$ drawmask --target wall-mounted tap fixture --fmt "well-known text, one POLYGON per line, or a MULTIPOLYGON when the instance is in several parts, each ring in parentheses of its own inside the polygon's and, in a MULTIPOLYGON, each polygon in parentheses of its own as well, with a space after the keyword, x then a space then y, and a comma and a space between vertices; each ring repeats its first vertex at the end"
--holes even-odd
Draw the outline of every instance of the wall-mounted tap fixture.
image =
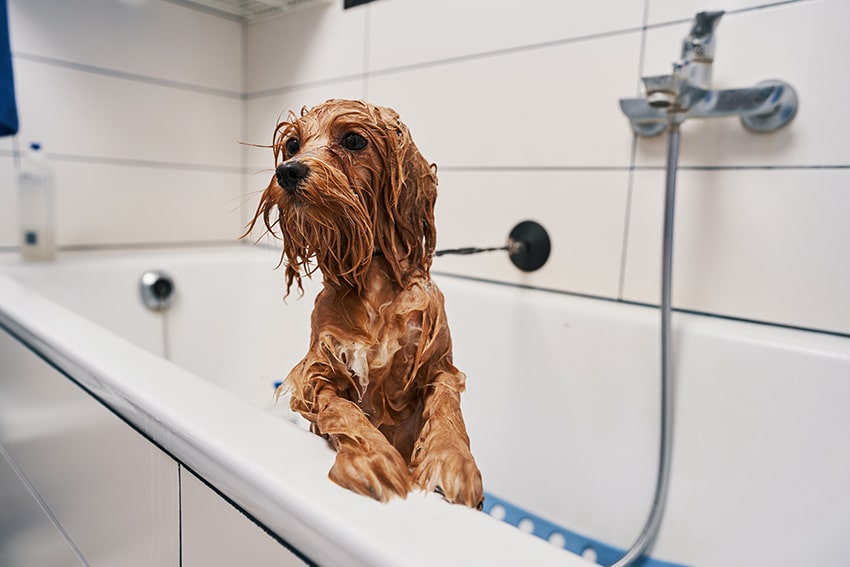
POLYGON ((655 490, 650 511, 642 529, 634 543, 611 567, 630 567, 651 548, 657 536, 664 511, 670 478, 673 426, 672 304, 673 236, 676 187, 681 123, 689 117, 739 116, 746 128, 759 132, 769 132, 782 127, 792 120, 797 111, 797 97, 792 87, 781 81, 765 81, 752 88, 742 89, 712 90, 710 86, 715 45, 714 32, 724 12, 702 12, 697 14, 689 34, 683 41, 681 59, 673 65, 673 74, 643 77, 646 98, 620 99, 620 107, 629 119, 633 130, 640 136, 655 136, 667 129, 668 135, 662 249, 662 266, 660 298, 661 410, 659 456, 655 490))
POLYGON ((642 137, 654 136, 662 133, 671 122, 680 123, 690 117, 703 118, 737 115, 747 129, 757 132, 769 132, 780 128, 792 120, 796 113, 798 105, 797 94, 789 84, 778 80, 763 81, 751 88, 716 90, 710 88, 713 61, 716 42, 714 32, 724 12, 700 12, 696 16, 689 35, 683 40, 681 60, 673 64, 673 74, 643 77, 646 98, 620 99, 620 107, 629 119, 633 130, 642 137))

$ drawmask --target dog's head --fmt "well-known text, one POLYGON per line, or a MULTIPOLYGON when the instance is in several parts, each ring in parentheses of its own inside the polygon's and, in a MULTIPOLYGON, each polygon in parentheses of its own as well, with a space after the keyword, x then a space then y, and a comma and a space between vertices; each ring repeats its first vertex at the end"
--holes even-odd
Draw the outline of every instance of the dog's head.
POLYGON ((393 109, 377 107, 361 101, 330 100, 296 116, 293 112, 275 128, 273 146, 276 168, 248 230, 261 218, 269 232, 283 239, 283 258, 286 263, 287 293, 294 281, 301 289, 301 276, 310 276, 317 266, 322 272, 324 280, 332 285, 364 289, 366 275, 374 257, 380 255, 387 261, 392 279, 403 286, 411 274, 429 270, 435 244, 434 208, 437 182, 435 170, 421 155, 412 140, 407 128, 393 109))

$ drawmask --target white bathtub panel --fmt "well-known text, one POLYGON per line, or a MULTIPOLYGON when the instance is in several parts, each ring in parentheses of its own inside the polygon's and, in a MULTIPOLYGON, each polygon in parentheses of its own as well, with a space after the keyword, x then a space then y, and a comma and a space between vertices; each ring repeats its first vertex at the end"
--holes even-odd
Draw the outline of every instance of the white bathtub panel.
MULTIPOLYGON (((845 190, 850 176, 845 170, 723 171, 680 171, 678 177, 674 269, 674 305, 682 308, 846 333, 850 332, 850 300, 846 291, 850 286, 850 258, 847 253, 850 231, 847 220, 850 209, 850 194, 845 190)), ((632 200, 624 290, 624 299, 655 303, 659 302, 660 268, 664 173, 660 171, 636 171, 632 200)))
MULTIPOLYGON (((487 489, 548 519, 605 542, 626 547, 635 538, 649 508, 657 459, 659 379, 658 311, 440 278, 454 339, 456 364, 469 375, 463 405, 473 450, 482 469, 487 489)), ((850 472, 850 453, 841 441, 850 424, 844 407, 850 393, 850 340, 694 316, 675 316, 674 368, 676 400, 672 484, 666 518, 653 557, 709 567, 737 564, 759 566, 841 562, 843 529, 850 520, 850 493, 845 480, 850 472)))
MULTIPOLYGON (((290 109, 298 115, 304 106, 309 108, 333 98, 348 99, 360 99, 364 97, 364 81, 359 79, 336 81, 309 87, 291 89, 279 94, 247 99, 244 103, 245 113, 245 123, 242 141, 252 144, 271 145, 275 128, 281 120, 285 120, 290 109)), ((242 152, 244 164, 252 172, 257 169, 274 167, 272 150, 268 149, 244 146, 242 152)), ((270 176, 262 181, 261 188, 265 188, 270 176)))
POLYGON ((343 10, 341 2, 334 2, 314 8, 245 26, 245 58, 244 62, 245 92, 254 93, 345 77, 358 76, 364 72, 367 10, 361 8, 357 9, 343 10))
POLYGON ((708 567, 843 564, 846 559, 846 528, 850 523, 850 451, 845 441, 850 421, 845 405, 850 396, 850 340, 695 317, 677 317, 677 370, 674 462, 669 504, 657 549, 666 555, 686 563, 708 567))
POLYGON ((9 566, 84 566, 72 548, 33 497, 7 460, 0 453, 0 565, 9 566))
POLYGON ((17 184, 17 171, 14 166, 14 159, 10 156, 0 156, 0 203, 0 247, 18 246, 18 207, 17 184))
POLYGON ((0 336, 0 358, 3 362, 3 379, 0 383, 0 440, 91 567, 176 565, 179 560, 177 464, 65 377, 7 334, 3 332, 0 336))
MULTIPOLYGON (((724 16, 718 26, 713 85, 717 88, 740 88, 752 86, 765 79, 782 79, 796 88, 800 101, 798 115, 788 126, 774 133, 756 134, 748 132, 735 117, 688 121, 683 125, 680 164, 687 165, 845 165, 850 163, 850 151, 844 141, 843 128, 829 126, 842 123, 840 111, 845 105, 844 94, 850 90, 850 76, 840 73, 832 74, 824 70, 844 67, 843 54, 850 50, 850 36, 844 32, 844 23, 850 16, 850 4, 839 0, 828 0, 821 2, 803 2, 779 6, 774 8, 724 16), (818 30, 802 41, 799 36, 789 34, 788 30, 818 30)), ((670 73, 670 62, 678 58, 682 39, 688 32, 690 23, 647 30, 646 51, 643 70, 646 75, 670 73)), ((650 139, 639 139, 637 156, 637 165, 660 165, 664 163, 666 147, 665 135, 650 139)))
POLYGON ((596 302, 542 292, 479 284, 443 277, 438 281, 446 297, 447 316, 452 328, 455 364, 467 374, 467 391, 461 400, 474 454, 483 473, 485 489, 561 525, 610 544, 627 547, 638 533, 651 501, 658 441, 658 341, 653 310, 596 302))
POLYGON ((300 567, 306 564, 200 481, 197 477, 181 468, 181 567, 203 567, 249 565, 253 567, 300 567))
POLYGON ((58 3, 51 0, 12 0, 9 5, 12 46, 14 52, 50 58, 159 79, 236 92, 241 92, 241 24, 167 2, 94 0, 78 0, 72 3, 58 3))
POLYGON ((395 108, 409 127, 419 148, 427 159, 441 166, 524 167, 547 166, 625 166, 629 164, 633 136, 617 105, 617 97, 636 93, 640 47, 640 33, 636 32, 485 58, 368 77, 368 96, 373 102, 395 108), (592 84, 583 87, 577 78, 593 76, 592 84))
POLYGON ((95 74, 19 59, 15 63, 17 99, 21 125, 20 138, 25 141, 35 140, 42 142, 47 153, 161 162, 233 167, 241 167, 238 141, 241 131, 241 100, 234 98, 226 98, 95 74))
POLYGON ((512 228, 521 221, 534 220, 545 227, 551 239, 551 257, 539 271, 523 272, 512 264, 506 252, 494 252, 472 256, 443 256, 434 259, 434 271, 616 298, 619 279, 628 179, 628 172, 535 171, 517 172, 468 172, 446 171, 441 173, 437 206, 438 250, 472 246, 489 247, 504 245, 512 228))
POLYGON ((536 0, 517 3, 478 0, 459 2, 448 0, 427 1, 397 0, 392 2, 379 2, 370 6, 369 47, 369 70, 372 71, 490 52, 627 29, 638 29, 643 23, 643 3, 624 0, 603 3, 585 2, 568 4, 558 0, 536 0))
POLYGON ((206 241, 235 242, 242 232, 241 193, 241 175, 237 173, 84 163, 69 161, 57 161, 52 164, 56 175, 58 221, 57 234, 59 246, 137 243, 145 244, 206 241))

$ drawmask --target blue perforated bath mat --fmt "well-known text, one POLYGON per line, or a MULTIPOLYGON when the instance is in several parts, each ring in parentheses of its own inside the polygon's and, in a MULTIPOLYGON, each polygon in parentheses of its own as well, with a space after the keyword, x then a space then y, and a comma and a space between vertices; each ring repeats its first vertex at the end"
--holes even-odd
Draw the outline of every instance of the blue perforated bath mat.
MULTIPOLYGON (((576 533, 551 522, 498 497, 486 492, 483 511, 493 517, 550 542, 550 543, 591 560, 602 566, 610 566, 624 554, 625 550, 614 547, 599 541, 576 533)), ((645 557, 634 562, 633 567, 688 567, 682 564, 672 563, 645 557)))

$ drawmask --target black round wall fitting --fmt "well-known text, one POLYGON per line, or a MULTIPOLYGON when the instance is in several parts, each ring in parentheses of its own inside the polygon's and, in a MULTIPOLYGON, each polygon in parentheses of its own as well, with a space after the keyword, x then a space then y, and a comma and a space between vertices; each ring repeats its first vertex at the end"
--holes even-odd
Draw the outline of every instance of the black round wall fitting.
POLYGON ((527 220, 516 225, 510 232, 508 242, 508 251, 511 262, 518 268, 523 271, 529 272, 537 270, 545 264, 550 254, 551 248, 550 238, 544 227, 535 221, 527 220))

